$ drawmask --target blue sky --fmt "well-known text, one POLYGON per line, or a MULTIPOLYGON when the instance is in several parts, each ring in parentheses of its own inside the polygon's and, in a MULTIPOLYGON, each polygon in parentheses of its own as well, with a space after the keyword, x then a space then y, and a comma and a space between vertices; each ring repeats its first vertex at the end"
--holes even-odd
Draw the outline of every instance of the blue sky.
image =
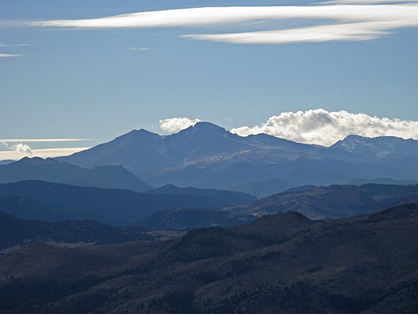
MULTIPOLYGON (((91 139, 85 141, 25 142, 3 143, 3 150, 16 150, 16 143, 26 144, 32 149, 72 147, 88 147, 111 139, 130 130, 142 128, 161 133, 158 121, 173 117, 185 117, 213 122, 227 129, 260 126, 271 117, 287 112, 307 111, 321 108, 328 112, 346 111, 350 113, 363 113, 372 117, 417 121, 418 113, 417 100, 418 74, 417 27, 403 25, 379 29, 366 25, 377 18, 373 16, 367 21, 357 21, 345 18, 326 19, 316 16, 302 19, 300 12, 292 19, 252 18, 232 23, 189 23, 167 27, 101 28, 71 27, 67 25, 41 26, 33 22, 65 20, 95 19, 125 14, 187 8, 217 7, 282 7, 312 7, 317 5, 314 1, 173 1, 81 0, 66 1, 58 0, 44 1, 0 0, 0 57, 0 94, 0 139, 91 139), (238 43, 236 39, 226 41, 216 36, 241 33, 248 42, 248 33, 331 26, 339 30, 339 24, 363 22, 364 29, 347 40, 302 41, 295 43, 283 42, 284 35, 274 34, 275 43, 238 43)), ((386 9, 378 3, 371 15, 386 9)), ((348 5, 349 0, 327 6, 348 5)), ((392 5, 396 8, 405 5, 395 1, 392 5)), ((365 0, 361 5, 372 7, 367 3, 376 0, 365 0)), ((186 11, 187 19, 196 14, 186 11)), ((417 14, 417 6, 408 8, 417 14)))

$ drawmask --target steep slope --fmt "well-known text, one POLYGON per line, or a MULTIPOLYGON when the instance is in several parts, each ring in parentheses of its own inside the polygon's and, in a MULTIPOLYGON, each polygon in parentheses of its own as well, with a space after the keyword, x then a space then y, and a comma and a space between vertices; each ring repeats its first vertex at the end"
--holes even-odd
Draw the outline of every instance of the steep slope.
POLYGON ((10 253, 0 260, 0 311, 16 313, 247 313, 417 313, 418 298, 417 283, 417 244, 418 214, 417 205, 405 205, 366 217, 325 221, 311 221, 298 214, 288 213, 262 218, 247 226, 227 230, 216 228, 193 230, 179 240, 159 243, 141 242, 117 245, 105 245, 70 249, 58 248, 41 244, 10 253))
MULTIPOLYGON (((99 222, 114 225, 129 225, 148 215, 154 211, 172 208, 202 208, 217 209, 226 206, 227 203, 220 200, 204 196, 182 195, 158 195, 139 193, 133 191, 117 189, 107 189, 66 185, 39 181, 24 181, 22 182, 7 184, 0 184, 0 196, 14 196, 28 198, 44 203, 50 204, 56 206, 58 211, 62 208, 66 209, 66 216, 71 213, 72 217, 66 219, 93 219, 99 222)), ((2 210, 14 216, 23 215, 21 218, 26 219, 24 212, 14 213, 8 212, 7 208, 2 210)), ((19 205, 15 208, 19 209, 19 205)))
POLYGON ((312 219, 339 218, 361 215, 381 210, 387 207, 399 204, 399 203, 417 201, 417 195, 418 185, 413 185, 409 186, 391 185, 366 184, 361 186, 341 185, 334 185, 327 187, 317 187, 307 190, 292 190, 267 197, 252 205, 233 207, 225 210, 237 214, 251 214, 257 216, 261 216, 267 214, 275 214, 280 212, 293 211, 298 212, 312 219))
POLYGON ((43 159, 38 157, 30 158, 26 157, 16 162, 0 166, 0 183, 10 183, 27 180, 38 180, 89 187, 114 188, 126 189, 140 192, 151 189, 152 187, 121 166, 111 166, 107 165, 101 166, 97 166, 91 169, 87 169, 64 162, 52 159, 43 159))

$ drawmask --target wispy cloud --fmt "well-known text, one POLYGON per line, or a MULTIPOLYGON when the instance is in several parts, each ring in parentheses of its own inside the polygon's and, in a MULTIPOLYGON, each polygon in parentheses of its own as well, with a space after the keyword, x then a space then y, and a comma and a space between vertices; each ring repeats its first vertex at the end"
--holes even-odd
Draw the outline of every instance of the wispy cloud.
POLYGON ((18 147, 14 150, 0 151, 0 160, 9 160, 7 159, 17 160, 27 156, 30 157, 35 157, 35 156, 44 158, 70 155, 77 152, 89 149, 89 147, 67 148, 56 148, 36 149, 32 149, 28 146, 23 144, 23 146, 18 147))
MULTIPOLYGON (((28 46, 28 44, 14 44, 4 43, 0 43, 0 47, 21 47, 28 46)), ((0 58, 1 58, 19 57, 23 55, 22 54, 18 54, 14 53, 10 54, 11 53, 0 53, 0 58)))
POLYGON ((277 21, 293 19, 300 21, 301 27, 289 29, 267 29, 263 31, 231 33, 223 34, 190 34, 183 37, 201 40, 218 41, 239 44, 276 44, 333 41, 354 41, 375 39, 387 34, 391 31, 400 28, 417 27, 417 4, 411 1, 394 1, 390 2, 386 0, 334 0, 321 5, 305 6, 260 6, 238 7, 208 7, 166 10, 133 13, 94 19, 41 21, 28 23, 29 26, 46 27, 58 27, 87 29, 126 28, 150 28, 204 26, 227 24, 238 24, 255 21, 277 21), (318 21, 316 26, 306 26, 314 20, 318 21), (384 5, 376 5, 376 3, 388 3, 384 5))
POLYGON ((147 51, 151 50, 150 48, 146 47, 129 47, 125 48, 121 48, 124 50, 137 51, 147 51))
POLYGON ((368 137, 389 136, 397 136, 403 138, 418 138, 418 122, 404 120, 374 117, 361 113, 356 114, 343 111, 330 112, 323 109, 317 109, 313 110, 292 112, 284 112, 277 116, 272 116, 265 122, 259 125, 251 127, 247 126, 232 129, 231 132, 243 136, 263 133, 282 138, 303 143, 309 143, 329 146, 349 135, 359 135, 368 137))
POLYGON ((20 54, 4 54, 0 53, 0 58, 16 57, 18 57, 22 55, 20 54))
MULTIPOLYGON (((360 41, 377 39, 383 36, 391 33, 391 31, 400 28, 417 27, 417 6, 393 6, 327 6, 328 10, 336 7, 335 16, 330 15, 330 19, 338 21, 336 22, 313 26, 279 30, 275 30, 252 32, 221 34, 198 34, 184 35, 183 37, 199 40, 213 41, 240 44, 278 44, 301 43, 312 43, 334 41, 360 41), (341 9, 345 9, 346 15, 342 15, 341 9), (369 10, 376 8, 375 14, 369 10), (357 9, 362 8, 362 11, 357 9)), ((293 17, 298 18, 304 17, 295 11, 293 17)), ((325 12, 320 14, 311 18, 321 17, 325 12)))
POLYGON ((7 159, 19 159, 26 156, 30 157, 35 156, 44 157, 52 157, 72 154, 72 153, 80 151, 87 148, 60 148, 38 149, 33 149, 26 143, 45 143, 76 142, 87 141, 92 139, 59 138, 55 138, 43 139, 39 138, 31 139, 0 139, 0 149, 8 149, 4 151, 0 151, 0 160, 7 159))
POLYGON ((202 35, 198 34, 192 35, 186 35, 183 37, 201 40, 224 42, 238 44, 277 44, 300 43, 309 42, 311 43, 333 41, 353 41, 372 40, 390 33, 384 30, 389 29, 389 22, 384 25, 380 22, 371 22, 369 23, 353 23, 333 25, 327 25, 311 27, 274 31, 249 32, 243 33, 224 34, 214 35, 202 35))
POLYGON ((29 44, 12 44, 0 43, 0 47, 22 47, 29 46, 29 44))
POLYGON ((0 139, 0 142, 3 143, 7 143, 26 142, 69 142, 88 141, 93 139, 85 139, 65 138, 50 138, 46 139, 38 138, 33 138, 31 139, 0 139))
POLYGON ((160 127, 162 130, 168 133, 175 133, 194 125, 201 120, 197 119, 191 119, 184 117, 178 117, 176 118, 170 118, 164 119, 159 121, 160 127))
POLYGON ((344 5, 348 4, 363 5, 384 4, 398 4, 403 3, 401 4, 408 3, 417 3, 417 0, 330 0, 332 1, 327 1, 320 3, 326 5, 333 4, 344 5))

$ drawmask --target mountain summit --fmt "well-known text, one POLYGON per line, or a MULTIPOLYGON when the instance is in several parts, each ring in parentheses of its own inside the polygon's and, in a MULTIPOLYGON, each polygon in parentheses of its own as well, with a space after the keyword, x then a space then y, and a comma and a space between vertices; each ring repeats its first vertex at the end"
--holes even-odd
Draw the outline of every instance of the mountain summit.
POLYGON ((390 137, 366 138, 358 136, 350 136, 328 148, 315 145, 298 143, 264 134, 253 135, 242 137, 231 133, 223 128, 208 122, 198 122, 193 126, 171 135, 163 136, 144 130, 134 130, 111 141, 67 157, 62 157, 58 159, 84 167, 92 167, 100 165, 121 165, 153 186, 162 186, 170 183, 180 187, 190 186, 206 188, 237 190, 261 196, 260 187, 269 180, 288 182, 287 187, 311 184, 316 185, 345 184, 360 179, 364 180, 387 177, 397 180, 417 180, 417 141, 390 137))

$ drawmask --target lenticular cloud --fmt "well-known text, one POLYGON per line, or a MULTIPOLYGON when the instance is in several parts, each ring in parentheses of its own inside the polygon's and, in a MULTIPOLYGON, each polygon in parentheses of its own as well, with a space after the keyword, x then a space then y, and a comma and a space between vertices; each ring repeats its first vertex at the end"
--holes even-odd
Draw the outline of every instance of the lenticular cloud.
POLYGON ((170 118, 164 119, 159 121, 160 127, 163 131, 170 133, 175 133, 194 125, 201 120, 197 119, 192 119, 194 120, 184 117, 178 117, 176 118, 170 118))
POLYGON ((232 129, 231 132, 243 136, 263 133, 282 138, 298 142, 315 144, 329 146, 349 135, 359 135, 367 137, 390 136, 395 136, 403 138, 418 139, 418 122, 395 119, 374 117, 361 113, 356 114, 345 111, 329 112, 323 109, 317 109, 313 110, 292 112, 286 112, 279 115, 270 117, 266 122, 256 126, 251 127, 245 126, 232 129))

